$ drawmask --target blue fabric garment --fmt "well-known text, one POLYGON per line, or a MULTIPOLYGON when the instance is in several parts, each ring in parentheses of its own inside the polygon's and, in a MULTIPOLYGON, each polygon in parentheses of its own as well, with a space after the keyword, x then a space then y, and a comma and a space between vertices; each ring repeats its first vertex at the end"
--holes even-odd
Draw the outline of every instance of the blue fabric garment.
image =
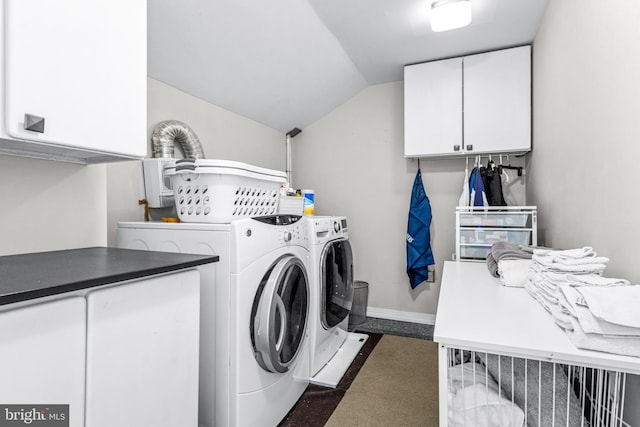
POLYGON ((470 206, 487 206, 485 190, 483 181, 480 169, 475 166, 471 173, 470 184, 470 206))
POLYGON ((414 181, 411 198, 408 221, 406 248, 407 254, 407 271, 410 281, 411 287, 415 288, 427 279, 428 275, 428 266, 435 264, 430 243, 430 227, 432 216, 430 203, 423 186, 422 177, 419 169, 414 181))

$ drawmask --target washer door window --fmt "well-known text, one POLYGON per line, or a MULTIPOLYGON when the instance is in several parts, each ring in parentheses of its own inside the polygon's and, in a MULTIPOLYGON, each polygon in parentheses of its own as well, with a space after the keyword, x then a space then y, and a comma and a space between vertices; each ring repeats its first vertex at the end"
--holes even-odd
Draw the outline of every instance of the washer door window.
POLYGON ((256 359, 261 367, 269 372, 282 373, 287 371, 301 349, 307 321, 309 288, 306 270, 301 260, 293 255, 286 255, 278 260, 265 275, 262 280, 253 303, 250 326, 252 342, 256 359))
POLYGON ((322 310, 321 321, 325 329, 331 328, 342 322, 348 315, 352 307, 353 295, 353 258, 351 246, 348 240, 337 240, 325 245, 321 259, 321 282, 322 310))

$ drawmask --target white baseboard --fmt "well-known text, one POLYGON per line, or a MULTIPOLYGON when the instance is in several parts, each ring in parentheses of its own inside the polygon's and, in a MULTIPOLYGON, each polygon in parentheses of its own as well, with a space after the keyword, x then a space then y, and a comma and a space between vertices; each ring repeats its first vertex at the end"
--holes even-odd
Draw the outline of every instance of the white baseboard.
POLYGON ((372 317, 400 321, 424 324, 435 325, 436 316, 432 314, 419 313, 415 312, 409 312, 390 309, 371 307, 367 307, 367 316, 372 317))

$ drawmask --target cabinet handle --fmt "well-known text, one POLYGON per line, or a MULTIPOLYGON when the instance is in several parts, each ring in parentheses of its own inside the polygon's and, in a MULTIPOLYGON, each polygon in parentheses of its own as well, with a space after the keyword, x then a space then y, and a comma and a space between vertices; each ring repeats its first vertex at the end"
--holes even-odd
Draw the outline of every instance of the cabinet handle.
POLYGON ((460 151, 461 146, 459 145, 454 145, 453 148, 453 150, 457 152, 460 151))
POLYGON ((473 145, 471 144, 467 145, 466 146, 466 150, 469 151, 473 151, 473 145))
POLYGON ((45 118, 26 113, 24 117, 24 129, 40 133, 44 133, 45 118))

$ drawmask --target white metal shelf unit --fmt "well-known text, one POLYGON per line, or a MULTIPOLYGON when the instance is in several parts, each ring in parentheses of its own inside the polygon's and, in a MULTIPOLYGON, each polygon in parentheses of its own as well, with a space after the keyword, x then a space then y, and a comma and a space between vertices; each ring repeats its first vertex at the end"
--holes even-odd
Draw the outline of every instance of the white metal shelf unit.
POLYGON ((537 208, 533 206, 513 206, 469 207, 457 206, 456 211, 456 225, 455 260, 462 261, 485 261, 493 243, 500 241, 505 241, 516 244, 527 245, 537 245, 537 208))

